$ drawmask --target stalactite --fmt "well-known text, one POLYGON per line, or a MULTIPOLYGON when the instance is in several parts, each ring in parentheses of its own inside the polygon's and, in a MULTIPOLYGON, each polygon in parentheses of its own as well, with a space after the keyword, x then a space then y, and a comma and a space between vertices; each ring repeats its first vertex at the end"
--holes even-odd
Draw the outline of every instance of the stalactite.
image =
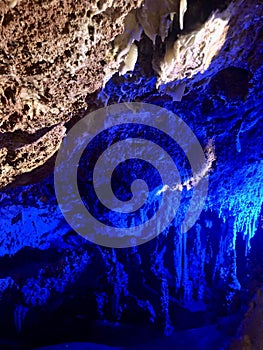
POLYGON ((183 297, 183 302, 187 303, 188 301, 192 299, 193 289, 192 282, 189 278, 188 258, 187 249, 187 235, 185 232, 183 235, 183 256, 182 254, 183 266, 182 284, 183 292, 184 292, 183 297))
POLYGON ((194 232, 195 236, 193 244, 193 248, 190 251, 189 262, 189 266, 188 266, 193 284, 193 288, 197 297, 197 301, 203 301, 205 296, 204 294, 206 285, 205 271, 206 249, 205 230, 202 230, 201 224, 196 224, 194 232), (204 242, 202 242, 202 237, 204 242))
POLYGON ((106 300, 108 300, 110 306, 111 312, 111 316, 115 321, 119 320, 122 315, 123 310, 121 300, 126 295, 128 288, 127 289, 128 283, 128 276, 125 270, 124 266, 118 259, 115 248, 109 251, 102 248, 98 248, 103 258, 108 287, 107 288, 107 297, 103 294, 104 295, 99 294, 98 297, 99 298, 97 302, 105 303, 106 300))
POLYGON ((174 249, 173 251, 174 261, 173 261, 175 269, 175 283, 176 289, 178 292, 181 286, 181 283, 183 271, 182 259, 183 253, 183 238, 182 240, 183 234, 178 230, 174 235, 174 249))
POLYGON ((225 291, 226 303, 230 304, 234 295, 237 290, 240 290, 241 287, 237 277, 236 247, 233 241, 233 228, 234 218, 229 218, 226 224, 222 224, 221 227, 222 231, 220 239, 219 251, 216 257, 216 262, 213 275, 213 280, 216 285, 220 280, 225 287, 225 291))
POLYGON ((65 257, 59 266, 54 270, 48 272, 48 277, 46 277, 46 272, 45 268, 40 269, 37 276, 33 278, 28 278, 21 289, 21 292, 24 300, 25 306, 29 307, 33 307, 42 306, 46 305, 50 299, 54 296, 58 294, 62 294, 67 286, 73 284, 85 269, 90 262, 90 257, 86 251, 80 251, 76 252, 72 251, 70 255, 65 257), (49 276, 51 272, 52 272, 52 276, 49 276))
POLYGON ((184 17, 185 13, 187 10, 187 0, 180 0, 179 7, 179 25, 181 30, 183 30, 184 24, 184 17))
POLYGON ((29 310, 29 308, 21 304, 15 306, 14 315, 14 324, 17 331, 19 334, 22 330, 23 324, 26 316, 29 310))
POLYGON ((169 289, 168 284, 166 278, 163 278, 161 281, 161 289, 160 304, 160 308, 161 318, 163 323, 162 325, 163 331, 165 335, 169 335, 172 333, 173 329, 172 325, 171 324, 169 313, 169 289))

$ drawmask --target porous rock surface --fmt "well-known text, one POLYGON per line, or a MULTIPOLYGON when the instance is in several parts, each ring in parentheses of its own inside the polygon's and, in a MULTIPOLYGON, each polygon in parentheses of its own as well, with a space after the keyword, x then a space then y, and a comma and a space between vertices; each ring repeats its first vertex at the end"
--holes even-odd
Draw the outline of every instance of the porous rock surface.
MULTIPOLYGON (((206 322, 201 317, 207 304, 210 308, 211 315, 226 315, 230 308, 241 309, 243 291, 247 288, 247 280, 243 280, 247 270, 246 259, 254 253, 249 251, 250 242, 263 232, 258 230, 263 195, 262 130, 262 1, 248 0, 245 5, 242 1, 235 2, 241 6, 231 14, 227 33, 223 31, 225 42, 205 72, 201 74, 202 69, 191 66, 191 50, 184 45, 181 53, 189 64, 182 67, 182 76, 177 76, 174 70, 168 80, 179 79, 167 87, 156 89, 157 76, 153 69, 162 64, 162 56, 155 53, 164 48, 160 38, 156 37, 156 46, 137 28, 135 33, 144 37, 138 46, 138 62, 132 76, 113 77, 93 103, 98 108, 106 104, 119 102, 140 101, 157 104, 175 112, 191 127, 204 147, 209 139, 214 139, 217 161, 209 178, 210 182, 206 209, 189 235, 183 235, 173 227, 167 236, 162 235, 147 245, 133 248, 128 251, 107 249, 90 244, 74 233, 64 220, 56 202, 52 178, 45 179, 37 184, 1 190, 0 205, 2 227, 0 252, 2 267, 0 285, 4 300, 11 300, 10 314, 14 315, 15 326, 19 333, 30 321, 30 315, 41 307, 44 314, 48 304, 51 310, 56 310, 61 305, 63 298, 72 300, 72 292, 68 287, 75 287, 76 280, 81 276, 79 284, 81 298, 75 298, 72 308, 74 317, 87 317, 113 321, 153 323, 167 333, 171 332, 172 327, 183 324, 185 313, 193 312, 194 322, 184 327, 197 327, 206 322), (17 263, 20 256, 25 265, 31 260, 31 271, 17 263), (183 80, 187 89, 178 93, 177 86, 183 80), (57 252, 51 261, 47 261, 45 254, 52 257, 53 248, 57 252), (156 54, 154 67, 148 64, 156 54), (191 79, 186 78, 189 71, 192 75, 191 79), (241 252, 237 249, 241 242, 241 252)), ((64 122, 70 120, 72 112, 79 108, 63 97, 61 105, 65 112, 46 119, 41 115, 29 122, 27 118, 11 125, 6 122, 2 123, 1 148, 5 174, 5 184, 17 174, 12 167, 14 163, 22 171, 35 168, 49 158, 58 147, 65 132, 64 122), (20 165, 27 151, 29 146, 33 160, 40 158, 40 162, 24 163, 23 170, 20 165), (46 157, 39 140, 49 147, 50 152, 46 157)), ((261 328, 262 316, 262 292, 258 293, 243 324, 234 349, 260 349, 262 342, 261 328)), ((59 57, 52 67, 53 73, 70 84, 48 82, 54 94, 44 105, 59 100, 58 90, 82 94, 83 85, 73 60, 73 75, 63 66, 59 57)), ((83 103, 85 94, 96 90, 102 83, 104 77, 112 74, 111 68, 107 68, 100 76, 93 73, 87 83, 93 86, 82 95, 76 95, 83 103)), ((199 26, 200 30, 212 28, 215 15, 211 16, 199 26)), ((94 66, 100 57, 99 46, 90 46, 94 56, 94 66)), ((17 13, 19 6, 27 3, 22 1, 10 10, 5 6, 6 13, 17 13)), ((186 42, 187 24, 176 45, 186 42)), ((118 68, 110 53, 110 67, 118 68)), ((193 42, 199 38, 195 27, 193 42)), ((103 16, 103 12, 91 17, 95 19, 103 16)), ((59 6, 54 2, 49 2, 46 6, 59 6)), ((33 183, 32 173, 26 180, 33 183)), ((7 328, 6 320, 2 318, 1 322, 7 328)), ((82 16, 78 13, 73 23, 82 16)), ((83 76, 87 77, 89 73, 87 68, 83 76)), ((259 255, 263 253, 258 243, 259 255)), ((110 15, 117 15, 116 8, 110 15)), ((59 40, 55 43, 59 51, 59 40)), ((262 263, 258 268, 262 273, 262 263)))
POLYGON ((86 106, 85 99, 86 95, 93 92, 101 87, 105 75, 117 69, 118 65, 112 58, 111 54, 114 38, 123 31, 124 19, 131 10, 139 6, 141 1, 106 0, 94 1, 40 1, 24 0, 11 2, 0 0, 0 127, 1 139, 0 150, 2 170, 0 180, 1 187, 13 181, 14 177, 24 172, 28 172, 46 162, 56 151, 59 147, 65 131, 63 124, 69 120, 77 111, 86 106), (26 141, 30 134, 38 135, 41 130, 49 133, 44 139, 39 138, 37 142, 43 149, 40 157, 38 149, 26 141), (17 147, 16 143, 17 135, 12 137, 14 131, 19 131, 20 140, 24 139, 24 143, 17 147), (21 157, 21 151, 25 159, 17 168, 16 159, 21 157), (45 142, 47 138, 52 139, 52 142, 45 142), (10 156, 8 149, 12 149, 12 156, 10 156), (8 144, 3 140, 8 139, 8 144))

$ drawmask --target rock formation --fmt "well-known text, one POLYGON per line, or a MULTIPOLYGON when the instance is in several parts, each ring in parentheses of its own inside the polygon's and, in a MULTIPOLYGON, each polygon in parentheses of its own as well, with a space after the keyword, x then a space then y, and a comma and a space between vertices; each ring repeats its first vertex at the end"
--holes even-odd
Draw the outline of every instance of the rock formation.
MULTIPOLYGON (((237 1, 108 0, 92 1, 0 0, 0 206, 0 310, 7 317, 0 319, 0 336, 20 334, 27 346, 40 345, 36 339, 44 339, 40 327, 54 328, 51 338, 57 341, 66 334, 57 326, 64 318, 58 315, 58 309, 66 320, 64 326, 67 331, 70 323, 107 321, 152 326, 166 334, 177 330, 204 326, 232 313, 245 312, 248 298, 262 286, 262 266, 256 262, 262 251, 255 243, 262 232, 263 167, 262 154, 263 99, 262 90, 263 71, 262 54, 263 4, 258 0, 237 1), (66 222, 61 213, 56 198, 53 180, 54 159, 63 139, 73 125, 90 112, 110 104, 140 101, 161 106, 175 113, 189 125, 208 154, 208 167, 200 173, 200 177, 209 175, 209 191, 204 210, 195 226, 186 234, 182 234, 176 224, 170 226, 164 233, 145 245, 121 250, 96 246, 78 236, 66 222), (249 275, 254 268, 257 272, 248 294, 252 279, 249 275)), ((239 329, 238 338, 233 341, 232 349, 260 349, 263 344, 258 326, 262 320, 262 292, 259 291, 239 329)), ((191 190, 192 177, 183 183, 191 190)), ((87 331, 90 340, 94 340, 92 331, 87 331)))
POLYGON ((28 172, 46 162, 57 150, 65 133, 63 125, 85 106, 85 97, 102 86, 104 77, 117 70, 118 64, 113 58, 113 39, 123 31, 124 20, 131 10, 139 6, 141 1, 103 1, 78 2, 66 1, 62 2, 52 1, 26 1, 10 2, 2 0, 0 4, 0 36, 1 40, 0 55, 1 64, 0 69, 0 108, 1 112, 0 131, 4 138, 1 141, 1 166, 5 169, 1 175, 0 186, 4 186, 13 181, 15 177, 23 172, 28 172), (32 133, 39 147, 22 140, 30 139, 32 133), (41 136, 46 133, 51 142, 46 142, 45 138, 41 140, 41 136), (13 142, 11 136, 15 134, 13 142), (8 144, 4 141, 8 138, 8 144))

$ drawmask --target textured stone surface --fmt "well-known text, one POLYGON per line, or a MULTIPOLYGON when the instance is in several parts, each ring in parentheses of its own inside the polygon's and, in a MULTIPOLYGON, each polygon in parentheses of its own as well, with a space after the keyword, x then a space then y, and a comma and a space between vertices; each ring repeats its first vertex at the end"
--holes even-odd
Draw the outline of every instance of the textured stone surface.
POLYGON ((255 49, 261 40, 262 32, 262 23, 261 19, 263 14, 260 2, 256 0, 247 2, 240 0, 239 1, 231 2, 225 10, 221 11, 217 10, 213 12, 206 21, 195 30, 185 33, 180 34, 178 38, 171 47, 168 47, 163 59, 155 64, 155 68, 159 75, 157 84, 160 85, 172 82, 171 85, 164 86, 164 90, 168 90, 175 91, 177 86, 185 81, 188 93, 194 85, 201 81, 202 86, 205 87, 205 82, 219 71, 233 65, 236 67, 247 69, 248 65, 252 69, 255 67, 253 61, 258 62, 258 60, 255 56, 255 49))
MULTIPOLYGON (((14 334, 28 330, 27 336, 31 339, 33 333, 45 340, 48 332, 59 342, 54 333, 67 335, 76 323, 85 329, 81 335, 88 333, 93 340, 92 328, 87 327, 88 322, 97 320, 153 326, 168 335, 174 329, 197 328, 214 322, 223 316, 244 311, 247 301, 248 285, 252 294, 262 285, 262 264, 259 258, 262 254, 262 240, 249 250, 251 241, 262 234, 260 216, 263 195, 262 130, 263 101, 262 92, 263 71, 262 66, 262 2, 249 0, 245 3, 237 1, 239 8, 232 12, 224 45, 203 73, 191 65, 183 65, 179 80, 157 89, 156 64, 162 62, 166 49, 160 37, 156 36, 156 47, 136 21, 139 12, 131 12, 124 34, 116 38, 112 55, 117 61, 112 67, 117 67, 128 53, 132 44, 138 46, 138 60, 133 73, 122 76, 114 75, 100 93, 89 95, 87 100, 92 109, 119 102, 142 101, 162 106, 177 113, 192 129, 204 148, 213 139, 216 157, 209 179, 209 193, 205 210, 194 227, 187 235, 181 235, 176 226, 146 245, 126 250, 112 250, 90 244, 72 231, 63 218, 56 201, 52 177, 33 184, 46 169, 45 165, 19 179, 18 184, 27 186, 9 188, 1 191, 0 203, 1 225, 1 240, 0 244, 1 268, 0 291, 3 302, 0 306, 4 317, 0 318, 1 332, 14 334), (247 266, 247 258, 252 259, 255 271, 252 277, 247 274, 252 272, 247 266), (183 83, 182 90, 177 91, 177 85, 183 83), (184 76, 190 71, 191 79, 184 76)), ((30 122, 15 123, 1 134, 1 158, 3 162, 2 180, 5 185, 17 174, 12 167, 16 164, 18 172, 24 172, 34 168, 49 158, 57 148, 65 132, 63 123, 71 117, 61 114, 61 118, 48 120, 41 118, 30 122), (28 152, 28 147, 35 148, 35 153, 23 160, 24 154, 28 152), (47 128, 38 125, 38 120, 44 124, 47 128), (46 145, 47 149, 41 149, 41 144, 46 145)), ((237 340, 233 349, 261 349, 262 291, 259 291, 238 334, 242 340, 237 340)), ((189 19, 189 13, 195 14, 191 2, 185 15, 185 32, 180 35, 178 45, 184 41, 184 36, 198 36, 198 29, 206 29, 209 37, 212 16, 202 20, 197 29, 189 19)), ((174 43, 174 34, 178 33, 178 16, 174 15, 177 26, 174 33, 168 32, 167 44, 174 43)), ((191 54, 192 43, 187 50, 184 44, 182 52, 184 58, 191 54)), ((163 16, 159 16, 153 27, 158 29, 163 16)), ((71 113, 70 101, 66 101, 65 110, 71 113)), ((201 56, 200 45, 202 37, 198 42, 197 54, 201 56)), ((235 332, 233 325, 227 333, 233 336, 235 332)), ((164 16, 165 26, 173 22, 164 16)), ((103 85, 104 73, 97 80, 103 85)), ((202 2, 197 1, 195 6, 202 9, 202 2)), ((61 68, 60 63, 56 61, 53 68, 56 74, 56 64, 61 68)), ((55 92, 61 87, 52 85, 55 92)), ((74 117, 68 125, 74 124, 74 117)), ((112 75, 110 70, 104 74, 112 75)), ((51 169, 52 163, 46 162, 51 169)))
POLYGON ((1 108, 2 115, 1 122, 1 131, 25 130, 29 132, 33 132, 41 128, 51 126, 67 119, 69 115, 84 105, 86 95, 101 87, 104 71, 112 60, 110 53, 112 39, 123 30, 123 19, 134 6, 138 6, 139 2, 105 1, 77 2, 67 1, 63 2, 51 1, 21 1, 11 10, 2 0, 1 5, 1 108))
MULTIPOLYGON (((249 69, 251 75, 257 67, 256 48, 261 39, 261 24, 262 8, 257 0, 251 0, 245 4, 242 0, 223 6, 216 2, 203 9, 201 1, 194 5, 190 3, 182 21, 185 3, 165 1, 161 4, 147 0, 142 8, 130 11, 140 5, 141 1, 132 2, 110 1, 75 5, 69 1, 61 3, 46 1, 40 3, 27 1, 7 2, 1 0, 1 25, 0 29, 1 43, 1 67, 0 71, 1 111, 0 132, 8 134, 12 143, 12 132, 16 130, 24 132, 23 139, 27 138, 27 133, 43 134, 45 129, 68 121, 86 105, 85 97, 101 87, 120 66, 120 72, 126 72, 130 64, 132 68, 136 61, 136 48, 143 32, 154 42, 159 35, 165 41, 165 55, 156 53, 162 49, 158 42, 151 58, 147 55, 148 65, 150 59, 157 74, 157 85, 161 94, 171 96, 175 101, 179 100, 195 86, 204 87, 220 69, 225 69, 232 65, 241 69, 249 69), (184 23, 183 31, 179 23, 184 23), (224 9, 215 10, 217 6, 224 9), (30 16, 33 11, 36 16, 30 16)), ((42 165, 55 153, 63 137, 63 132, 56 139, 38 164, 38 154, 28 146, 26 164, 36 164, 17 170, 10 157, 5 161, 7 155, 4 143, 1 144, 0 157, 2 166, 8 165, 9 169, 0 182, 1 187, 14 180, 15 176, 42 165), (6 175, 11 172, 10 180, 6 175)), ((87 98, 88 104, 94 104, 94 97, 87 98)), ((220 82, 213 81, 220 89, 220 82)))
POLYGON ((58 125, 48 129, 46 128, 35 134, 31 134, 16 132, 0 133, 0 145, 1 143, 0 154, 1 169, 0 182, 3 187, 14 180, 16 176, 30 172, 44 164, 49 159, 54 155, 61 145, 62 140, 65 135, 66 129, 63 125, 58 125))
MULTIPOLYGON (((15 2, 6 2, 1 0, 0 7, 0 133, 8 133, 9 144, 12 144, 12 132, 18 130, 24 132, 21 138, 26 139, 28 133, 33 134, 44 133, 44 129, 69 121, 72 116, 82 108, 86 106, 85 99, 86 95, 93 92, 101 87, 105 75, 118 68, 118 64, 114 61, 111 53, 113 44, 112 40, 123 31, 123 22, 128 13, 134 8, 138 7, 141 1, 94 1, 86 2, 62 1, 34 1, 26 0, 15 2)), ((43 156, 39 157, 38 151, 25 142, 27 149, 24 153, 26 166, 17 168, 9 156, 9 162, 5 161, 6 152, 4 142, 0 147, 1 166, 6 167, 6 162, 9 170, 4 170, 4 179, 0 182, 0 186, 5 185, 22 172, 27 172, 37 166, 41 166, 58 148, 64 134, 60 131, 53 129, 53 145, 46 146, 50 150, 43 156)), ((43 145, 44 139, 39 138, 38 143, 43 145)), ((14 136, 14 145, 9 148, 15 148, 16 140, 14 136)), ((17 153, 14 158, 18 157, 17 153)))

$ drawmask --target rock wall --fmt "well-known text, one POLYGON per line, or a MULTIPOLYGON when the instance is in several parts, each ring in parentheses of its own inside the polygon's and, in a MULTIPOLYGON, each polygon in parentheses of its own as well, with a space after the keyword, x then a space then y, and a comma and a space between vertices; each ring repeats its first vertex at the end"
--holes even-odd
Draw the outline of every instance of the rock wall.
MULTIPOLYGON (((186 2, 179 2, 164 1, 160 3, 148 1, 139 10, 140 2, 104 1, 83 3, 22 1, 1 2, 0 82, 1 102, 0 142, 1 186, 13 185, 2 189, 0 196, 1 240, 0 248, 1 268, 0 284, 3 314, 8 316, 9 323, 5 324, 5 319, 0 320, 4 332, 12 328, 14 334, 33 328, 32 320, 38 314, 37 326, 42 325, 41 317, 49 319, 64 307, 69 321, 76 318, 132 323, 152 325, 166 334, 171 333, 173 329, 198 327, 244 306, 243 293, 247 292, 247 257, 251 258, 251 243, 260 232, 263 193, 262 130, 262 75, 262 3, 256 0, 240 1, 220 5, 215 1, 198 22, 199 11, 207 2, 186 2), (78 236, 66 223, 59 210, 56 200, 51 172, 55 153, 70 126, 89 111, 113 103, 141 101, 162 106, 178 114, 192 128, 204 148, 212 138, 216 156, 209 179, 209 191, 205 209, 197 223, 188 234, 182 235, 175 224, 161 236, 143 246, 124 250, 109 249, 93 245, 78 236), (156 17, 150 10, 160 9, 156 17), (113 74, 119 68, 121 75, 113 74)), ((245 323, 240 333, 244 343, 259 344, 250 326, 245 323)), ((258 308, 253 306, 248 315, 249 323, 255 313, 257 319, 261 317, 261 293, 258 294, 258 308)))
POLYGON ((118 64, 113 58, 113 39, 123 31, 124 21, 129 12, 140 5, 141 1, 97 1, 83 2, 65 1, 61 2, 53 1, 26 1, 10 2, 2 0, 0 4, 0 104, 0 131, 2 135, 7 137, 1 139, 1 166, 6 169, 1 175, 0 186, 4 186, 13 181, 16 176, 23 172, 28 172, 46 162, 57 150, 65 133, 63 126, 75 114, 86 106, 85 97, 102 86, 105 75, 117 70, 118 64), (34 134, 39 147, 24 140, 31 138, 29 134, 34 134), (48 134, 43 140, 38 134, 48 134), (50 138, 52 133, 52 142, 46 142, 46 138, 50 138), (43 150, 39 152, 40 144, 43 150), (17 139, 21 142, 18 146, 17 139), (21 160, 21 152, 24 158, 21 160))

